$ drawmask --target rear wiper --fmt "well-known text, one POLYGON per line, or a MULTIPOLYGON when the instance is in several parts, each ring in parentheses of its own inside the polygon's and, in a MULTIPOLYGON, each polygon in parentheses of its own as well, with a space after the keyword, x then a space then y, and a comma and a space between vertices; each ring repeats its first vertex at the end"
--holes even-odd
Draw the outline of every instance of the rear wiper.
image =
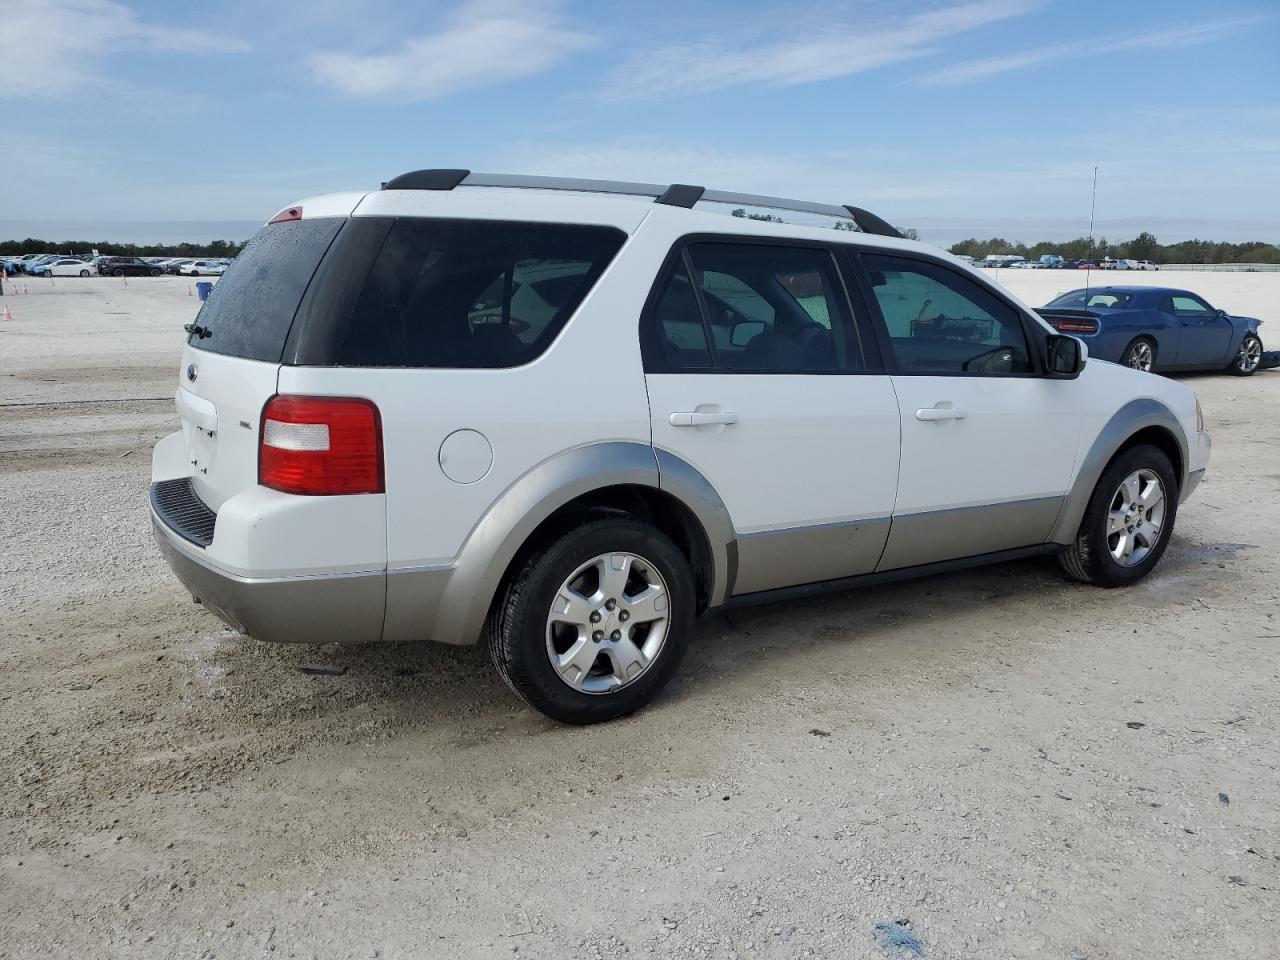
POLYGON ((213 331, 206 327, 195 323, 184 324, 184 331, 189 334, 193 334, 199 339, 203 339, 211 336, 213 331))

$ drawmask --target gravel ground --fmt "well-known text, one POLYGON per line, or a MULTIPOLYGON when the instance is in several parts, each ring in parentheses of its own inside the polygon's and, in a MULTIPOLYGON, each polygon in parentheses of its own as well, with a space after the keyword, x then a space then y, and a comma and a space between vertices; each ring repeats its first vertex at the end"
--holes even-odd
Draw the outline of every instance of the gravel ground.
POLYGON ((153 549, 145 505, 150 444, 176 426, 172 405, 180 326, 195 313, 183 280, 65 281, 5 300, 16 319, 0 327, 0 712, 0 957, 527 957, 854 958, 884 956, 871 935, 876 923, 906 920, 929 958, 1274 957, 1280 931, 1280 674, 1276 532, 1280 527, 1280 374, 1192 377, 1216 443, 1209 478, 1181 515, 1173 543, 1154 576, 1128 591, 1102 591, 1065 582, 1052 562, 1020 563, 703 619, 682 673, 652 710, 588 730, 555 726, 515 701, 477 650, 436 647, 270 647, 236 636, 188 599, 153 549))

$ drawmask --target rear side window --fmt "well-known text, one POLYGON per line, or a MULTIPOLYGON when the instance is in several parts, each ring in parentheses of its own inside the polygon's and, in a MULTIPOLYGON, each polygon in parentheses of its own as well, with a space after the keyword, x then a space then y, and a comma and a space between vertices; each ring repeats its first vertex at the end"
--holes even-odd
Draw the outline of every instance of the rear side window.
POLYGON ((648 372, 715 372, 789 374, 857 371, 864 366, 834 262, 826 249, 768 244, 697 242, 689 244, 655 302, 646 348, 648 372))
POLYGON ((1128 307, 1134 295, 1126 292, 1110 290, 1098 291, 1091 291, 1081 289, 1064 294, 1051 301, 1047 306, 1052 307, 1075 307, 1086 308, 1095 307, 1123 309, 1128 307))
POLYGON ((541 354, 567 322, 622 245, 626 234, 613 227, 540 223, 405 218, 394 222, 369 272, 350 320, 337 363, 346 366, 501 368, 525 364, 541 354))
POLYGON ((295 313, 312 276, 333 239, 346 221, 339 218, 319 218, 267 225, 255 235, 215 285, 197 317, 196 324, 209 332, 203 337, 193 332, 189 342, 198 349, 256 360, 279 362, 295 313))

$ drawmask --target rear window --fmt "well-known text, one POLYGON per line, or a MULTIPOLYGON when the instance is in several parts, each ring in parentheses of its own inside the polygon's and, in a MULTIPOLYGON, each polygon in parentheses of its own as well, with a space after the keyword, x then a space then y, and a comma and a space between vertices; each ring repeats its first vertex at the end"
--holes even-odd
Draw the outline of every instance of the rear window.
POLYGON ((340 218, 320 218, 267 225, 255 235, 214 286, 195 322, 209 332, 204 338, 193 334, 188 342, 202 350, 262 361, 280 362, 290 326, 309 281, 335 236, 346 221, 340 218))
POLYGON ((1123 309, 1127 308, 1133 295, 1125 292, 1112 290, 1100 290, 1090 291, 1082 289, 1063 294, 1049 303, 1048 307, 1108 308, 1123 309))
POLYGON ((543 352, 573 314, 624 242, 626 234, 613 227, 519 222, 410 218, 395 220, 369 270, 336 353, 336 364, 349 366, 465 368, 503 368, 528 363, 543 352))

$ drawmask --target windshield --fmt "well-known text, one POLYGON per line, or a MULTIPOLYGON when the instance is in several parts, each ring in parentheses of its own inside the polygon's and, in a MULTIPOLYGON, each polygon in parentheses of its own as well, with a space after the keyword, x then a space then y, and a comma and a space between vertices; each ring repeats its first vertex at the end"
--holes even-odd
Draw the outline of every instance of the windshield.
POLYGON ((1134 295, 1129 293, 1113 290, 1095 290, 1091 291, 1080 289, 1063 294, 1049 303, 1048 307, 1098 308, 1124 309, 1128 307, 1134 295))

